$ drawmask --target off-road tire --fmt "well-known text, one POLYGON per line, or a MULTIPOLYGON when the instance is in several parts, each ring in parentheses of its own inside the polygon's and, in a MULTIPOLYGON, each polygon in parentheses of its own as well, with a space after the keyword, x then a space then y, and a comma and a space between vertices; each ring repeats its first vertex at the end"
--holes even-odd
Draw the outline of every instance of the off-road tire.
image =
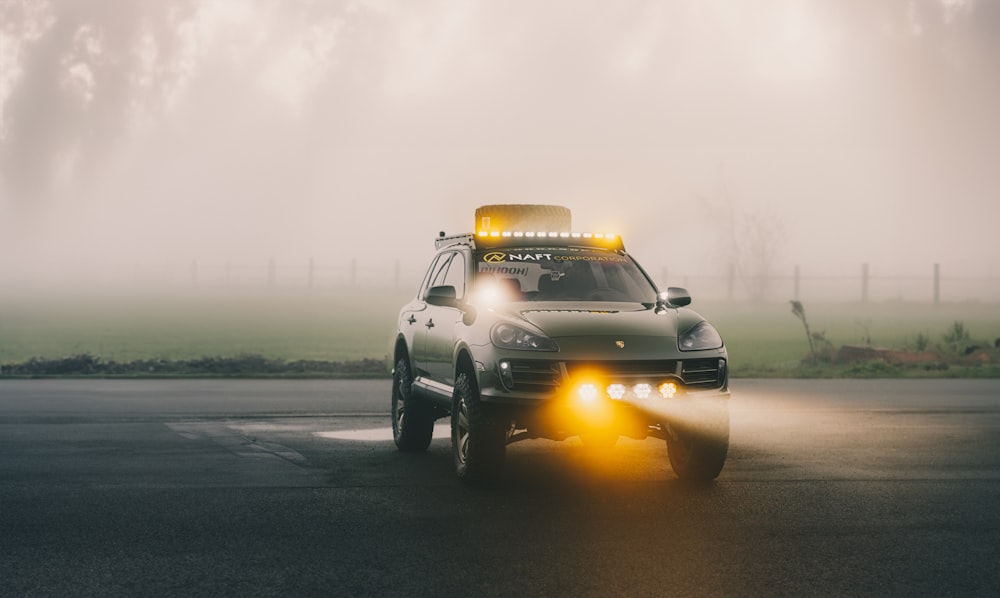
POLYGON ((434 421, 433 412, 430 406, 415 396, 412 391, 413 381, 408 361, 405 357, 397 361, 393 374, 393 382, 391 400, 393 438, 398 449, 407 452, 421 452, 427 449, 432 441, 434 421))
POLYGON ((504 422, 493 418, 488 406, 481 402, 478 389, 469 375, 463 372, 457 376, 454 389, 451 420, 452 451, 457 477, 463 481, 472 484, 494 481, 502 474, 505 458, 507 439, 507 427, 504 422))
POLYGON ((727 457, 729 445, 729 420, 728 409, 717 411, 699 421, 673 422, 667 425, 666 441, 670 463, 676 475, 683 480, 698 482, 709 482, 717 478, 723 469, 727 457))

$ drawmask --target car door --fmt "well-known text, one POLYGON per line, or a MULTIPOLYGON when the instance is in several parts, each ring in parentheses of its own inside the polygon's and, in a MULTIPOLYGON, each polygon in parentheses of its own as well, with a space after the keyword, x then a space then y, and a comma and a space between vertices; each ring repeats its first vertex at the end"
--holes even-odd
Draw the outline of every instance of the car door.
MULTIPOLYGON (((425 325, 427 329, 425 348, 425 367, 431 379, 450 386, 454 386, 454 368, 452 362, 458 329, 462 324, 464 313, 457 305, 432 305, 428 304, 427 309, 428 320, 425 325)), ((468 275, 468 259, 463 252, 455 251, 442 271, 440 276, 431 286, 452 286, 455 290, 456 302, 460 304, 465 298, 468 275)))
POLYGON ((400 316, 399 326, 408 341, 415 377, 428 377, 427 368, 426 343, 428 324, 431 318, 428 308, 432 307, 426 302, 427 291, 438 281, 443 281, 447 266, 451 258, 451 253, 438 254, 430 266, 418 293, 417 299, 403 310, 400 316))

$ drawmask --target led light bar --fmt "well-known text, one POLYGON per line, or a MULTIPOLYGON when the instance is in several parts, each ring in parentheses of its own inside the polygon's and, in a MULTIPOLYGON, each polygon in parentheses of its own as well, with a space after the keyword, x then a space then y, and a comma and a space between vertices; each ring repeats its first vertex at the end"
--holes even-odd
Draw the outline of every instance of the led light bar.
POLYGON ((482 238, 499 238, 497 237, 509 238, 513 237, 518 238, 558 238, 567 239, 571 238, 598 239, 613 241, 618 238, 618 234, 610 233, 576 232, 564 231, 520 231, 492 230, 482 229, 476 232, 476 236, 482 238))
POLYGON ((586 402, 593 402, 601 395, 616 401, 627 399, 647 400, 657 395, 665 399, 671 399, 680 394, 681 390, 678 384, 672 381, 667 381, 655 386, 644 382, 628 385, 619 382, 615 382, 603 387, 604 393, 600 393, 598 385, 591 383, 583 383, 576 387, 578 398, 586 402))

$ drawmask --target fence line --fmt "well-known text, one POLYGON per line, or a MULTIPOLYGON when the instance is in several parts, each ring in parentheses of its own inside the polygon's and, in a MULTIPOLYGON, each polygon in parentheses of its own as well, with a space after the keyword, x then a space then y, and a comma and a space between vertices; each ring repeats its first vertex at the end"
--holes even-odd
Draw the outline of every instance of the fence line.
POLYGON ((665 269, 657 281, 661 286, 665 281, 676 287, 679 281, 695 294, 716 300, 741 301, 809 300, 857 302, 899 300, 934 303, 964 301, 1000 301, 1000 276, 944 276, 941 264, 936 263, 927 268, 927 275, 873 275, 869 263, 863 263, 855 275, 803 275, 801 266, 795 265, 789 275, 773 274, 769 276, 740 277, 732 266, 725 275, 704 275, 668 277, 665 269))
MULTIPOLYGON (((721 273, 676 274, 667 267, 648 271, 660 287, 679 286, 688 288, 697 300, 745 302, 786 301, 790 299, 809 301, 853 302, 900 300, 930 303, 970 301, 1000 302, 1000 276, 949 276, 941 264, 928 264, 924 275, 902 274, 875 274, 868 263, 859 264, 854 274, 808 274, 806 268, 796 264, 787 274, 772 273, 766 276, 741 276, 734 265, 724 266, 721 273)), ((407 290, 415 288, 423 277, 427 264, 405 262, 401 259, 370 262, 353 257, 339 262, 326 262, 311 257, 296 261, 270 259, 256 262, 208 262, 193 260, 184 265, 177 263, 139 263, 132 266, 131 273, 83 266, 73 269, 80 277, 71 281, 61 275, 53 278, 65 285, 81 280, 107 281, 179 288, 290 289, 322 290, 327 289, 360 288, 407 290)), ((0 287, 17 288, 17 280, 0 272, 0 287)))

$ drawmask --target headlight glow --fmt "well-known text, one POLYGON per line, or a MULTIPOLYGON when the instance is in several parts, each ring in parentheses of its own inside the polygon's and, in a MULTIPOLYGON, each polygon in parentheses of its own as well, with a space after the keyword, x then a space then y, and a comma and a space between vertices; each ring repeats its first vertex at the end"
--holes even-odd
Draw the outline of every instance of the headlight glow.
POLYGON ((682 351, 690 351, 721 348, 724 344, 720 334, 711 324, 706 321, 702 321, 686 333, 678 337, 678 348, 682 351))
POLYGON ((557 351, 558 347, 553 340, 545 336, 534 333, 517 326, 503 322, 495 325, 491 330, 490 334, 491 340, 497 347, 520 350, 541 351, 557 351))
POLYGON ((618 400, 623 398, 626 392, 626 388, 623 384, 619 384, 615 383, 617 384, 612 384, 607 387, 606 391, 609 397, 613 399, 618 400))

